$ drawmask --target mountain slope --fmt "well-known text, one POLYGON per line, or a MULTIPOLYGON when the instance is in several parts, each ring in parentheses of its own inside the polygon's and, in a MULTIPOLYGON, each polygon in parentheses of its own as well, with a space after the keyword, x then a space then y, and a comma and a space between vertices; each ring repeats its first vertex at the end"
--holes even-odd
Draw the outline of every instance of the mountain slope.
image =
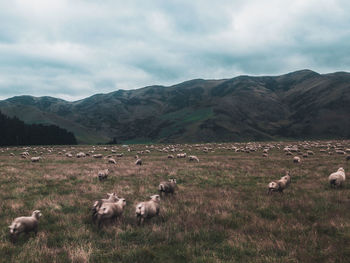
POLYGON ((106 94, 98 94, 79 101, 71 102, 49 97, 36 98, 28 96, 15 97, 0 102, 0 110, 6 114, 16 116, 26 122, 55 124, 74 133, 80 143, 89 143, 106 142, 116 137, 117 141, 136 142, 152 141, 157 142, 196 142, 213 141, 268 140, 286 138, 304 139, 337 138, 350 138, 350 73, 340 72, 322 75, 307 69, 279 76, 256 77, 244 76, 223 80, 208 80, 196 79, 169 87, 153 86, 127 91, 121 90, 106 94))

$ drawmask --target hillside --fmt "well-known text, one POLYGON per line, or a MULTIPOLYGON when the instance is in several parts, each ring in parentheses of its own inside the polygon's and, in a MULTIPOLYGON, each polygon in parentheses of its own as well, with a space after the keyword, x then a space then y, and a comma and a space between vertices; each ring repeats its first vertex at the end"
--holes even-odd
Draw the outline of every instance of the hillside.
POLYGON ((54 124, 73 132, 80 143, 108 142, 114 138, 119 142, 192 142, 253 140, 296 139, 350 138, 350 73, 340 72, 322 75, 307 69, 279 76, 254 77, 244 76, 221 80, 192 80, 169 87, 159 86, 151 86, 134 90, 121 90, 106 94, 98 94, 82 100, 71 102, 49 97, 18 96, 0 102, 0 110, 10 116, 15 116, 28 123, 37 123, 54 124))

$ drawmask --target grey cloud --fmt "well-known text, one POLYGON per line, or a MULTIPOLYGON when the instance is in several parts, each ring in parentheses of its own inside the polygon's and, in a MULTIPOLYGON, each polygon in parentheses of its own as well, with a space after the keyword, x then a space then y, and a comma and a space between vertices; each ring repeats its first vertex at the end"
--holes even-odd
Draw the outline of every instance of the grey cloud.
POLYGON ((240 74, 262 75, 267 74, 278 74, 305 68, 316 70, 322 73, 341 70, 349 71, 348 45, 350 38, 350 2, 343 0, 328 1, 324 0, 297 0, 289 2, 270 0, 230 1, 226 0, 216 1, 203 0, 199 1, 121 1, 53 0, 49 3, 42 0, 35 0, 31 3, 16 1, 1 1, 0 6, 0 98, 23 94, 56 96, 71 100, 83 98, 96 93, 113 91, 117 89, 131 89, 154 84, 169 85, 193 78, 230 78, 240 74))

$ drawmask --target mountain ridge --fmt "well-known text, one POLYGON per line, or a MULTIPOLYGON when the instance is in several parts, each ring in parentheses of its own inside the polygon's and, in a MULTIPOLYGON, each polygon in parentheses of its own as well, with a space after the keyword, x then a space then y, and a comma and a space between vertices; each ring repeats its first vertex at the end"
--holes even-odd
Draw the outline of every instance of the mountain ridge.
POLYGON ((80 143, 102 143, 114 139, 119 142, 189 142, 294 139, 350 138, 350 72, 339 72, 320 74, 311 70, 301 70, 277 76, 250 76, 244 75, 227 79, 215 80, 195 79, 169 86, 154 85, 132 90, 119 90, 104 94, 96 94, 86 98, 71 102, 48 96, 39 97, 27 96, 17 96, 0 101, 0 110, 10 116, 15 116, 28 123, 54 124, 74 133, 80 143))

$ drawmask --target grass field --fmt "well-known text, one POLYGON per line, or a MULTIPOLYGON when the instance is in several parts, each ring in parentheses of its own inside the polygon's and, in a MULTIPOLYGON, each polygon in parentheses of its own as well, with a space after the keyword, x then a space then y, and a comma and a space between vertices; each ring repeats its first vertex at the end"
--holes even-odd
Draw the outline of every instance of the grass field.
MULTIPOLYGON (((330 189, 327 178, 341 166, 347 173, 350 169, 350 161, 345 161, 345 155, 338 155, 332 147, 323 154, 319 149, 325 149, 328 142, 292 143, 221 144, 199 145, 177 145, 176 149, 199 157, 200 162, 190 162, 186 159, 167 159, 168 153, 157 151, 168 145, 147 146, 143 145, 131 145, 131 152, 120 146, 96 146, 94 153, 101 153, 105 156, 112 155, 117 161, 117 165, 107 164, 107 159, 75 158, 78 151, 90 152, 94 146, 34 147, 27 149, 31 156, 42 156, 40 163, 31 163, 30 158, 24 159, 20 155, 24 148, 0 148, 0 262, 298 262, 350 262, 350 184, 347 180, 341 189, 330 189), (90 210, 94 201, 106 197, 106 192, 115 192, 128 201, 122 219, 118 224, 106 226, 99 230, 92 223, 90 210), (137 226, 135 216, 135 205, 140 201, 148 200, 149 196, 156 193, 159 181, 176 177, 178 186, 176 195, 161 200, 161 218, 153 218, 143 226, 137 226), (15 217, 31 214, 34 209, 40 209, 43 215, 40 220, 38 234, 22 235, 16 243, 10 242, 8 226, 15 217), (288 169, 292 177, 292 182, 283 195, 278 193, 267 195, 267 185, 270 181, 279 179, 288 169), (316 154, 303 158, 300 164, 292 163, 293 156, 306 152, 305 145, 316 154), (110 168, 110 175, 106 181, 100 182, 96 178, 98 170, 110 168), (147 148, 152 152, 139 155, 143 161, 142 167, 134 165, 134 154, 147 148), (299 145, 300 152, 287 155, 283 152, 284 146, 299 145), (250 152, 230 150, 233 146, 245 150, 248 146, 255 150, 250 152), (267 158, 262 156, 263 149, 272 145, 267 158), (111 152, 112 148, 125 155, 119 159, 111 152), (73 158, 67 158, 64 151, 73 153, 73 158), (202 151, 204 147, 210 147, 208 154, 202 151)), ((350 147, 350 141, 332 141, 327 145, 345 149, 350 147)))

